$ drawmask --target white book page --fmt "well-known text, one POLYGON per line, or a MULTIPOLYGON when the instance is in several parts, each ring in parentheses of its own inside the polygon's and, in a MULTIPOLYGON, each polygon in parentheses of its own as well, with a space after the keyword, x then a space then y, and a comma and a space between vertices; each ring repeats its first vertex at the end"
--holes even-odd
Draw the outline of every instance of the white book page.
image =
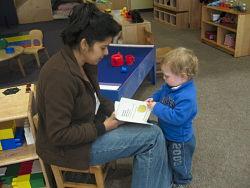
POLYGON ((148 124, 147 121, 150 115, 151 111, 147 106, 146 103, 147 102, 141 101, 125 98, 121 98, 120 102, 115 101, 115 114, 117 119, 121 121, 131 122, 135 123, 139 123, 148 124))

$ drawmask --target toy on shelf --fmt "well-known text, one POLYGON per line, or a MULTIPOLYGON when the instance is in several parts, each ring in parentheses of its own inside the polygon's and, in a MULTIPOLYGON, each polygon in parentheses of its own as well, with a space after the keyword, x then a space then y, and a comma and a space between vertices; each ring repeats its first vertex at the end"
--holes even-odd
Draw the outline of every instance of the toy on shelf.
POLYGON ((106 14, 107 13, 111 13, 113 11, 109 8, 108 8, 104 10, 106 14))
POLYGON ((20 167, 18 173, 19 177, 20 175, 31 174, 33 166, 33 161, 27 161, 20 163, 20 167))
POLYGON ((210 40, 216 41, 217 32, 215 31, 206 31, 205 33, 205 37, 210 40))
POLYGON ((15 138, 6 139, 0 140, 1 144, 2 150, 6 150, 15 149, 18 147, 22 146, 22 145, 24 142, 24 129, 22 128, 18 128, 16 129, 15 138))
POLYGON ((128 72, 128 68, 126 66, 122 66, 121 69, 121 73, 127 73, 128 72))
POLYGON ((14 138, 15 134, 16 126, 16 124, 14 120, 10 121, 8 121, 2 122, 0 124, 0 140, 9 139, 14 138))
POLYGON ((15 48, 13 47, 6 47, 5 49, 5 53, 8 54, 14 54, 15 52, 15 48))
POLYGON ((128 11, 127 7, 123 7, 120 11, 120 15, 125 16, 127 16, 125 15, 129 12, 128 11))
POLYGON ((135 56, 131 55, 126 55, 125 57, 126 63, 127 65, 131 65, 134 64, 135 60, 135 56))
POLYGON ((223 9, 235 9, 236 11, 245 12, 247 11, 246 3, 242 3, 241 1, 237 0, 217 0, 219 1, 215 1, 208 4, 208 6, 217 6, 223 9))
POLYGON ((124 64, 123 55, 119 52, 117 53, 112 55, 111 58, 111 65, 115 67, 122 66, 124 64))
POLYGON ((124 18, 131 19, 131 11, 129 11, 126 7, 122 7, 124 8, 120 10, 120 15, 124 17, 124 18))
POLYGON ((224 45, 230 47, 230 48, 234 48, 235 46, 235 42, 236 34, 234 33, 229 33, 225 35, 224 45))
POLYGON ((0 50, 3 49, 5 49, 8 45, 8 43, 6 39, 2 38, 0 38, 0 50))
POLYGON ((3 173, 1 173, 0 177, 0 181, 4 187, 23 188, 36 188, 45 187, 45 183, 42 172, 40 164, 38 160, 33 161, 32 159, 31 161, 27 161, 15 164, 8 165, 5 169, 2 169, 3 173))
POLYGON ((9 88, 5 90, 2 92, 4 95, 8 95, 15 94, 20 91, 20 89, 16 87, 12 87, 14 88, 9 88))

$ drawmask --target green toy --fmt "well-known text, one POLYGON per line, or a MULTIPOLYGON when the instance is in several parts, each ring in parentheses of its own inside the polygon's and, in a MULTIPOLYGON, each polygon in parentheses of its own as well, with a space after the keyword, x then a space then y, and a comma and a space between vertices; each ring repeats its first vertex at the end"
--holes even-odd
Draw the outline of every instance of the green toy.
POLYGON ((7 39, 6 41, 4 38, 0 38, 0 50, 6 48, 8 45, 7 39))

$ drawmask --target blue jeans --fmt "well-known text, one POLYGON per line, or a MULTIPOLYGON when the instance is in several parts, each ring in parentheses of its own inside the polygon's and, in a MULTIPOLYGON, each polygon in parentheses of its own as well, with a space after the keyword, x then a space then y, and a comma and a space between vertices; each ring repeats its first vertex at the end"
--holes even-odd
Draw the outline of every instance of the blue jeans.
POLYGON ((195 148, 196 142, 194 134, 191 139, 187 142, 174 142, 167 140, 166 139, 166 143, 168 154, 170 166, 172 170, 173 176, 173 183, 176 184, 181 184, 183 185, 191 183, 192 179, 192 171, 191 173, 192 167, 192 158, 195 148))
POLYGON ((90 165, 103 164, 110 161, 122 158, 133 157, 133 161, 132 188, 171 188, 171 178, 172 176, 168 166, 167 155, 165 144, 165 139, 160 128, 155 125, 148 125, 127 123, 118 127, 118 128, 106 133, 93 142, 91 149, 91 154, 90 165))

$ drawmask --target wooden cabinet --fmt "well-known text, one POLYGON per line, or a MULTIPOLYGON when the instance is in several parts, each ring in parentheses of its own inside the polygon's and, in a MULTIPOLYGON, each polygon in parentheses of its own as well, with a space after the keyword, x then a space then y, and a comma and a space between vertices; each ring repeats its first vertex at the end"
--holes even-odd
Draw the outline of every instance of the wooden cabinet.
MULTIPOLYGON (((1 89, 0 92, 0 101, 1 105, 0 112, 0 122, 15 121, 16 121, 17 127, 23 125, 25 119, 26 120, 27 120, 28 114, 28 106, 30 98, 30 94, 26 92, 26 86, 21 86, 17 88, 21 89, 16 94, 8 95, 3 95, 5 94, 1 93, 7 89, 1 89)), ((38 159, 38 157, 35 151, 35 147, 34 144, 30 145, 28 145, 24 143, 23 146, 16 148, 18 149, 6 150, 0 151, 0 166, 4 166, 12 164, 26 161, 31 160, 38 159)))
POLYGON ((155 19, 164 23, 169 24, 175 26, 179 28, 188 28, 189 26, 189 1, 177 0, 154 0, 154 17, 155 19))
POLYGON ((167 11, 163 9, 156 7, 154 7, 154 18, 159 21, 167 24, 175 26, 179 28, 188 28, 188 12, 183 12, 179 13, 172 11, 167 11))
MULTIPOLYGON (((0 91, 0 101, 1 105, 0 112, 0 122, 3 126, 5 122, 14 121, 15 121, 16 126, 19 127, 24 126, 24 121, 28 122, 28 110, 29 104, 31 100, 32 95, 30 93, 26 93, 26 85, 22 85, 24 86, 18 86, 19 90, 16 94, 6 95, 5 95, 1 92, 3 92, 8 88, 2 89, 0 91)), ((35 144, 28 145, 25 143, 20 147, 15 148, 17 149, 4 150, 0 151, 0 167, 23 162, 38 159, 38 155, 36 154, 35 145, 35 144)), ((33 86, 30 88, 33 89, 33 86)))
POLYGON ((224 9, 217 7, 207 6, 203 6, 202 9, 201 33, 201 38, 202 42, 215 47, 233 55, 235 57, 250 55, 250 36, 249 32, 250 26, 250 13, 244 13, 229 9, 224 9), (218 21, 213 20, 212 16, 218 14, 221 18, 226 16, 232 20, 235 20, 230 23, 222 23, 218 21), (230 40, 233 45, 228 45, 226 38, 231 36, 230 40))
POLYGON ((159 21, 168 24, 175 26, 178 28, 200 28, 201 8, 201 3, 197 0, 154 0, 154 18, 159 21))

